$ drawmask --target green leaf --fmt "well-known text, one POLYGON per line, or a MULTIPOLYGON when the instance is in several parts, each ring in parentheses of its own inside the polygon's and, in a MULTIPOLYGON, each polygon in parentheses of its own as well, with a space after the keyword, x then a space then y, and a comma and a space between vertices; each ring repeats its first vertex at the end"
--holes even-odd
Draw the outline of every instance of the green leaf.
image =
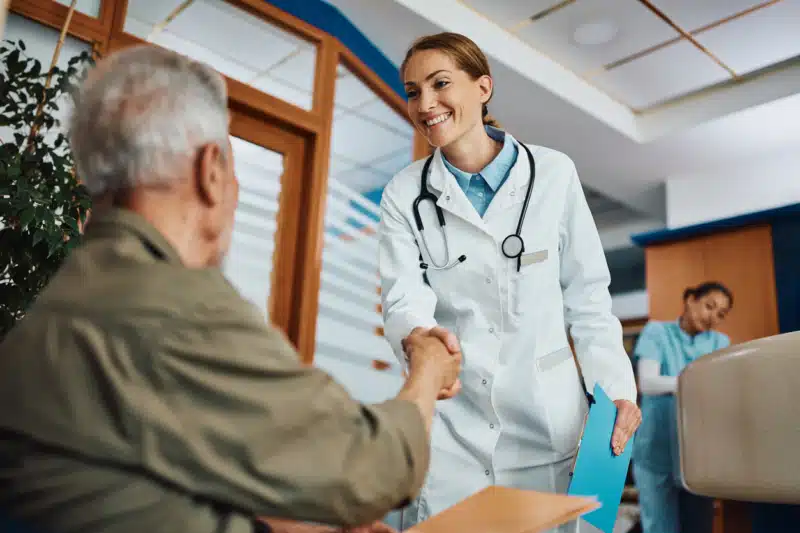
MULTIPOLYGON (((38 60, 34 59, 33 64, 29 72, 29 75, 33 77, 37 77, 41 75, 41 62, 38 60)), ((41 94, 42 90, 39 90, 37 94, 41 94)), ((36 87, 33 88, 36 89, 36 87)))
POLYGON ((33 246, 35 246, 40 242, 47 236, 46 232, 40 229, 38 229, 34 232, 33 239, 33 246))
POLYGON ((30 207, 24 209, 20 215, 20 223, 22 227, 27 227, 34 219, 36 213, 34 208, 30 207))

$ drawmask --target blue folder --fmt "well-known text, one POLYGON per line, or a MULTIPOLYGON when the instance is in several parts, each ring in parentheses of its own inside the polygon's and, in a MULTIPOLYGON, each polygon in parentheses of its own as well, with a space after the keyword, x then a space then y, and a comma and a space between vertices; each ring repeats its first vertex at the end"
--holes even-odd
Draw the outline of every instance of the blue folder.
POLYGON ((596 384, 593 392, 595 403, 591 406, 580 443, 568 491, 568 495, 595 497, 601 503, 601 507, 581 517, 605 533, 612 533, 629 467, 633 445, 633 436, 628 442, 623 453, 618 456, 614 455, 611 446, 611 438, 616 419, 617 408, 600 386, 596 384))

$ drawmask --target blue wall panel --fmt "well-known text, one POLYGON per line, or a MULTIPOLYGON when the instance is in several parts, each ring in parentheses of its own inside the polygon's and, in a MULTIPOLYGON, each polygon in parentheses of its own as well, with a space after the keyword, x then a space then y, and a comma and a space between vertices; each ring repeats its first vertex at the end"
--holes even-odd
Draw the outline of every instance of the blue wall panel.
POLYGON ((780 332, 783 333, 800 330, 800 216, 779 219, 772 223, 772 234, 776 284, 780 332))

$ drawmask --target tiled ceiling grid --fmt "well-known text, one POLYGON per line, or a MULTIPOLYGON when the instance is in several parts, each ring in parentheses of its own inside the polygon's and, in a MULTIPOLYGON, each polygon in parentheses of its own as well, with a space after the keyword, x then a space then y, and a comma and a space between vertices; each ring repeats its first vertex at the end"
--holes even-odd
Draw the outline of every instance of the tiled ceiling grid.
MULTIPOLYGON (((228 76, 305 109, 311 109, 315 66, 315 46, 220 0, 195 0, 191 2, 176 0, 129 0, 124 31, 207 64, 228 76)), ((412 161, 413 127, 393 110, 345 66, 340 65, 337 72, 330 176, 357 192, 363 193, 382 188, 394 174, 412 161)), ((598 192, 585 187, 587 199, 600 227, 637 217, 635 213, 598 192)), ((544 6, 553 0, 539 1, 539 6, 544 6)), ((526 2, 530 6, 538 7, 536 2, 526 2)))
POLYGON ((511 32, 540 52, 582 77, 617 100, 639 111, 766 69, 800 56, 800 0, 561 0, 459 0, 464 4, 511 32), (588 44, 585 40, 593 40, 598 44, 588 44))
MULTIPOLYGON (((316 51, 314 45, 253 16, 221 0, 196 0, 189 2, 174 0, 129 0, 125 31, 208 64, 228 76, 307 110, 312 107, 316 51)), ((338 72, 336 91, 336 108, 333 129, 331 176, 358 192, 365 192, 383 187, 396 172, 411 162, 413 128, 345 67, 341 66, 338 72)))

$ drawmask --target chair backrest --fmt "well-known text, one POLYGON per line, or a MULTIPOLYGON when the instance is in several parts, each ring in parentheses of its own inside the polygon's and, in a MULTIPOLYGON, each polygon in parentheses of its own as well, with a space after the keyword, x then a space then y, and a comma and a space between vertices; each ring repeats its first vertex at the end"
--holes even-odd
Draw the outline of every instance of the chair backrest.
POLYGON ((712 497, 755 502, 800 503, 800 355, 800 331, 735 345, 698 359, 687 367, 679 378, 677 398, 680 461, 683 480, 688 491, 712 497))

